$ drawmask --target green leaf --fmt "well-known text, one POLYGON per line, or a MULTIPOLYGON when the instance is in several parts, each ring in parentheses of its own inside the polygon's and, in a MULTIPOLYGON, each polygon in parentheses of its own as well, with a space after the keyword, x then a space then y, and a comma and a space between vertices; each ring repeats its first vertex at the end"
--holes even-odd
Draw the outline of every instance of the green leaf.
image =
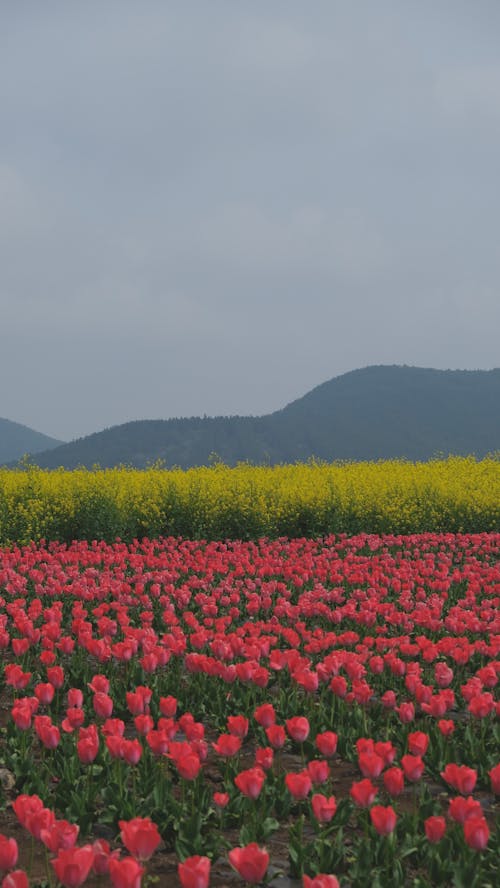
POLYGON ((280 825, 279 821, 271 817, 267 817, 263 822, 261 826, 261 833, 264 839, 266 839, 271 835, 277 830, 279 829, 280 825))

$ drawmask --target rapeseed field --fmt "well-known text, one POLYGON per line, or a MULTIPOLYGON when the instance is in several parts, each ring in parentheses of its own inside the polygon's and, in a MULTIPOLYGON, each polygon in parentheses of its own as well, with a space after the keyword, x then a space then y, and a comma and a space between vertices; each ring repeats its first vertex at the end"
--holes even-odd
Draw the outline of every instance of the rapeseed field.
POLYGON ((315 536, 333 533, 414 533, 428 531, 476 532, 500 530, 500 461, 496 459, 452 458, 421 463, 398 461, 323 464, 314 462, 270 467, 241 464, 233 468, 220 464, 188 470, 153 468, 144 471, 127 468, 102 470, 48 471, 29 466, 19 470, 0 470, 0 544, 45 540, 102 539, 110 541, 174 535, 201 539, 254 539, 265 536, 315 536))

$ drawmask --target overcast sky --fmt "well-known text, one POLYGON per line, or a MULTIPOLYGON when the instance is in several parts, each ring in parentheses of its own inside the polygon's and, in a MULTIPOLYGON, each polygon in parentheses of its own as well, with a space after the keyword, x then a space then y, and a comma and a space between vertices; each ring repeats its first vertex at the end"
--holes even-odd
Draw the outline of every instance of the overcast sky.
POLYGON ((439 368, 489 368, 500 365, 500 2, 496 0, 197 0, 89 0, 50 2, 7 0, 0 6, 0 415, 66 440, 132 419, 198 415, 261 414, 277 409, 329 378, 365 365, 402 363, 439 368))

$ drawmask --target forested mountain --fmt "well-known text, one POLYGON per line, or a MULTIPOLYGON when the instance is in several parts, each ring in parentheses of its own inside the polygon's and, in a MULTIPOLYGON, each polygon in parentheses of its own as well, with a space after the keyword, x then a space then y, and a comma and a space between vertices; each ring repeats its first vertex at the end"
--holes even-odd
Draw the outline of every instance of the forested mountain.
POLYGON ((33 461, 42 467, 113 466, 120 464, 142 467, 161 459, 168 467, 176 465, 185 468, 209 463, 214 454, 229 465, 246 460, 258 463, 292 462, 313 457, 324 460, 371 460, 385 458, 429 459, 439 454, 474 455, 478 457, 500 449, 500 369, 485 371, 436 370, 402 366, 372 366, 350 372, 324 383, 280 410, 262 417, 242 417, 190 418, 131 422, 111 428, 37 455, 33 461))
POLYGON ((34 454, 40 451, 46 451, 51 448, 59 446, 62 442, 34 430, 24 425, 0 417, 0 464, 20 459, 24 454, 29 453, 34 454))

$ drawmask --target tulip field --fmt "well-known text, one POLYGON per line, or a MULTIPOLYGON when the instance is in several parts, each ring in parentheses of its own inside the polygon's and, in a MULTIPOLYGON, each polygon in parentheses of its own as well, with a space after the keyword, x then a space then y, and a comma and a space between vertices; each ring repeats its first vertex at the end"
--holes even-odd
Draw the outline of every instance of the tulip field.
POLYGON ((0 551, 0 888, 105 888, 197 888, 272 884, 273 888, 384 888, 388 886, 490 888, 500 885, 500 531, 474 532, 364 533, 207 540, 168 536, 130 540, 10 541, 0 551))

